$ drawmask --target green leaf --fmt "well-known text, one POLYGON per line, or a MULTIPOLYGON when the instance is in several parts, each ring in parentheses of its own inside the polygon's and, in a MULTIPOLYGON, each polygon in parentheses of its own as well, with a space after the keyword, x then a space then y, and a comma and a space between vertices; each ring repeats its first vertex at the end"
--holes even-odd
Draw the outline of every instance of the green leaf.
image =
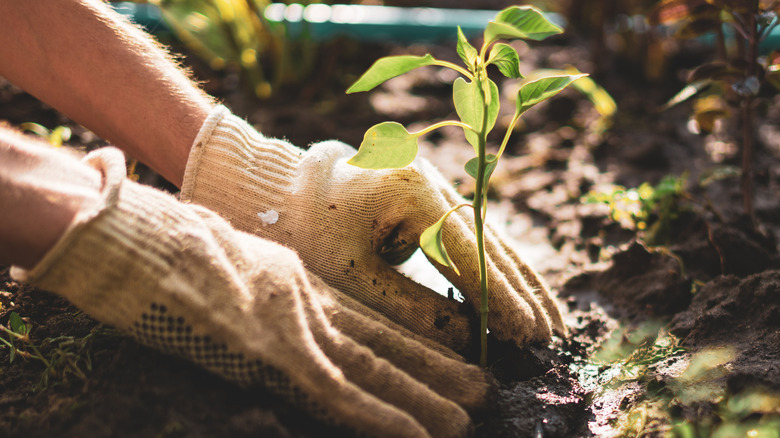
POLYGON ((27 334, 27 328, 19 314, 15 312, 11 312, 9 319, 9 324, 12 331, 18 334, 27 334))
POLYGON ((426 255, 440 264, 453 269, 459 276, 459 271, 450 258, 443 243, 442 232, 444 222, 449 215, 449 211, 437 222, 424 230, 420 237, 420 246, 426 255))
POLYGON ((500 39, 527 39, 539 41, 544 39, 550 36, 562 33, 562 29, 548 20, 542 12, 535 8, 530 6, 514 6, 503 10, 497 15, 495 19, 488 24, 484 32, 484 39, 486 46, 500 39))
MULTIPOLYGON (((453 99, 457 113, 461 121, 473 127, 479 132, 482 128, 483 115, 485 110, 481 91, 479 86, 476 81, 468 82, 461 78, 457 78, 453 85, 453 99)), ((486 131, 489 132, 494 126, 498 116, 499 106, 499 95, 497 85, 492 81, 487 79, 490 89, 490 103, 488 107, 488 122, 486 131)), ((478 135, 474 132, 470 130, 464 129, 467 141, 474 147, 476 153, 478 145, 478 135)))
POLYGON ((478 56, 478 52, 468 41, 459 25, 458 30, 457 52, 460 57, 464 62, 470 71, 473 73, 474 71, 475 62, 478 56))
POLYGON ((366 169, 376 169, 399 168, 409 165, 416 156, 418 149, 417 140, 420 134, 411 134, 400 124, 396 122, 383 122, 370 128, 366 132, 357 154, 348 161, 349 164, 366 169))
POLYGON ((412 55, 383 57, 376 61, 346 92, 349 93, 368 91, 388 80, 417 68, 434 64, 436 61, 431 55, 427 54, 424 56, 410 56, 412 55))
POLYGON ((666 110, 679 104, 698 94, 699 92, 713 84, 713 81, 709 79, 701 79, 693 82, 687 85, 668 101, 663 105, 662 109, 666 110))
POLYGON ((502 74, 508 78, 514 79, 523 78, 523 76, 519 70, 519 57, 514 48, 504 43, 498 43, 492 47, 486 64, 492 64, 496 66, 502 74))
POLYGON ((518 92, 516 114, 520 115, 535 105, 555 95, 564 89, 569 85, 578 79, 587 76, 586 74, 567 75, 559 75, 549 76, 524 83, 520 88, 518 92))
MULTIPOLYGON (((492 154, 487 154, 487 160, 486 169, 484 177, 484 183, 486 186, 490 177, 495 169, 497 165, 496 155, 492 154)), ((468 161, 464 167, 465 171, 476 180, 478 175, 479 157, 474 157, 468 161)))

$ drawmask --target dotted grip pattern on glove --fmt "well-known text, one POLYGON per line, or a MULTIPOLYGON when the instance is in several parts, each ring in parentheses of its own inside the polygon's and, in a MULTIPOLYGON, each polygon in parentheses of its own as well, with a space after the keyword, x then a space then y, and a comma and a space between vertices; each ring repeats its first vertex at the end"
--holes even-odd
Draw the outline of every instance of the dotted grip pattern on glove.
POLYGON ((461 405, 473 410, 485 404, 492 381, 478 368, 442 356, 353 311, 339 307, 331 289, 304 270, 296 254, 285 247, 235 230, 216 214, 199 206, 181 204, 170 195, 124 180, 124 158, 116 149, 107 148, 89 155, 86 160, 104 174, 102 203, 92 210, 80 213, 62 238, 31 271, 13 267, 14 278, 60 294, 97 319, 129 333, 146 345, 181 356, 240 385, 262 385, 322 420, 370 436, 466 436, 472 429, 471 420, 461 405), (376 357, 375 352, 385 351, 385 357, 376 357), (352 332, 352 338, 341 334, 352 332))

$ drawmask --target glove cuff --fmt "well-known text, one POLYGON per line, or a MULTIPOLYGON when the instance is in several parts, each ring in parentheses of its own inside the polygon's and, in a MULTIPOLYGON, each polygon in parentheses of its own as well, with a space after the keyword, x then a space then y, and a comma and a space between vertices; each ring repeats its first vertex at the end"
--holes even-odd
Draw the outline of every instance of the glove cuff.
POLYGON ((149 305, 138 300, 146 298, 127 294, 117 296, 115 292, 128 283, 141 284, 150 279, 165 275, 164 266, 176 249, 175 240, 163 232, 171 222, 179 220, 169 206, 177 202, 169 195, 125 180, 126 172, 124 155, 115 148, 103 148, 88 155, 84 160, 103 174, 103 185, 99 202, 92 208, 78 213, 63 235, 35 267, 28 270, 13 266, 10 273, 13 278, 62 295, 95 318, 125 330, 129 329, 139 310, 149 305))
MULTIPOLYGON (((250 205, 278 211, 284 205, 286 196, 292 191, 296 172, 303 150, 280 140, 266 138, 244 120, 234 115, 225 106, 217 106, 203 124, 193 144, 186 168, 181 193, 181 201, 197 203, 231 218, 254 217, 258 226, 264 225, 258 213, 262 215, 265 211, 246 212, 233 210, 243 205, 250 205)), ((248 224, 240 224, 239 228, 254 229, 248 224)))

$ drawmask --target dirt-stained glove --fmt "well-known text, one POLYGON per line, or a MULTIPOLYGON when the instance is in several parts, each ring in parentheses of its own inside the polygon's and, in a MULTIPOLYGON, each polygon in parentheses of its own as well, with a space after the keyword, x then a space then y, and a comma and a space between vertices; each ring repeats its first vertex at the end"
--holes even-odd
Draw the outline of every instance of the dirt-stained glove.
POLYGON ((490 379, 480 368, 441 355, 391 329, 360 312, 343 307, 330 287, 306 270, 294 252, 278 244, 233 229, 224 219, 203 207, 182 204, 169 195, 124 179, 124 159, 118 150, 107 148, 88 156, 88 162, 105 175, 101 204, 93 210, 80 213, 63 237, 35 268, 29 271, 13 268, 13 277, 60 294, 97 319, 132 334, 142 342, 163 351, 182 356, 227 379, 243 385, 261 384, 325 421, 346 426, 363 436, 423 437, 432 436, 452 437, 469 435, 473 427, 466 411, 482 408, 490 391, 490 379))
MULTIPOLYGON (((407 168, 379 171, 361 169, 345 163, 356 151, 341 142, 325 142, 314 145, 306 152, 283 141, 265 138, 251 126, 222 107, 217 107, 203 125, 191 151, 182 189, 182 200, 204 205, 226 217, 237 228, 279 242, 296 250, 308 268, 334 287, 414 331, 456 349, 462 348, 469 339, 469 321, 459 311, 457 304, 401 275, 382 257, 383 253, 408 253, 415 247, 423 230, 434 223, 453 206, 465 202, 440 173, 424 159, 418 159, 407 168)), ((501 340, 513 340, 520 346, 532 341, 548 340, 553 332, 566 333, 560 313, 541 278, 493 230, 485 230, 490 296, 489 329, 501 340)), ((461 274, 440 265, 436 266, 475 309, 479 306, 480 285, 472 218, 469 209, 459 209, 445 222, 444 239, 449 254, 461 274)))

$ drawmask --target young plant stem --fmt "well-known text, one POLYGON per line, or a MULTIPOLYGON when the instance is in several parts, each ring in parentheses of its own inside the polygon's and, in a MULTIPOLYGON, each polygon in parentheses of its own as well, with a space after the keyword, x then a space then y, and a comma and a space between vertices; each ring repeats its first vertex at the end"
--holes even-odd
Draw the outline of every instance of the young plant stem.
POLYGON ((484 230, 483 211, 485 207, 483 198, 484 188, 484 178, 486 167, 485 140, 484 135, 480 135, 479 144, 479 162, 475 193, 473 202, 475 229, 479 265, 481 294, 480 311, 480 343, 481 347, 480 360, 480 366, 487 367, 487 331, 488 313, 489 309, 488 304, 488 284, 486 262, 484 243, 484 230))
POLYGON ((478 137, 478 167, 473 205, 476 238, 480 277, 481 298, 480 307, 480 367, 487 367, 487 330, 489 306, 488 301, 489 294, 484 241, 484 235, 485 201, 484 196, 487 183, 485 176, 487 165, 486 143, 488 119, 488 104, 484 89, 480 84, 479 88, 484 106, 481 128, 478 137))

